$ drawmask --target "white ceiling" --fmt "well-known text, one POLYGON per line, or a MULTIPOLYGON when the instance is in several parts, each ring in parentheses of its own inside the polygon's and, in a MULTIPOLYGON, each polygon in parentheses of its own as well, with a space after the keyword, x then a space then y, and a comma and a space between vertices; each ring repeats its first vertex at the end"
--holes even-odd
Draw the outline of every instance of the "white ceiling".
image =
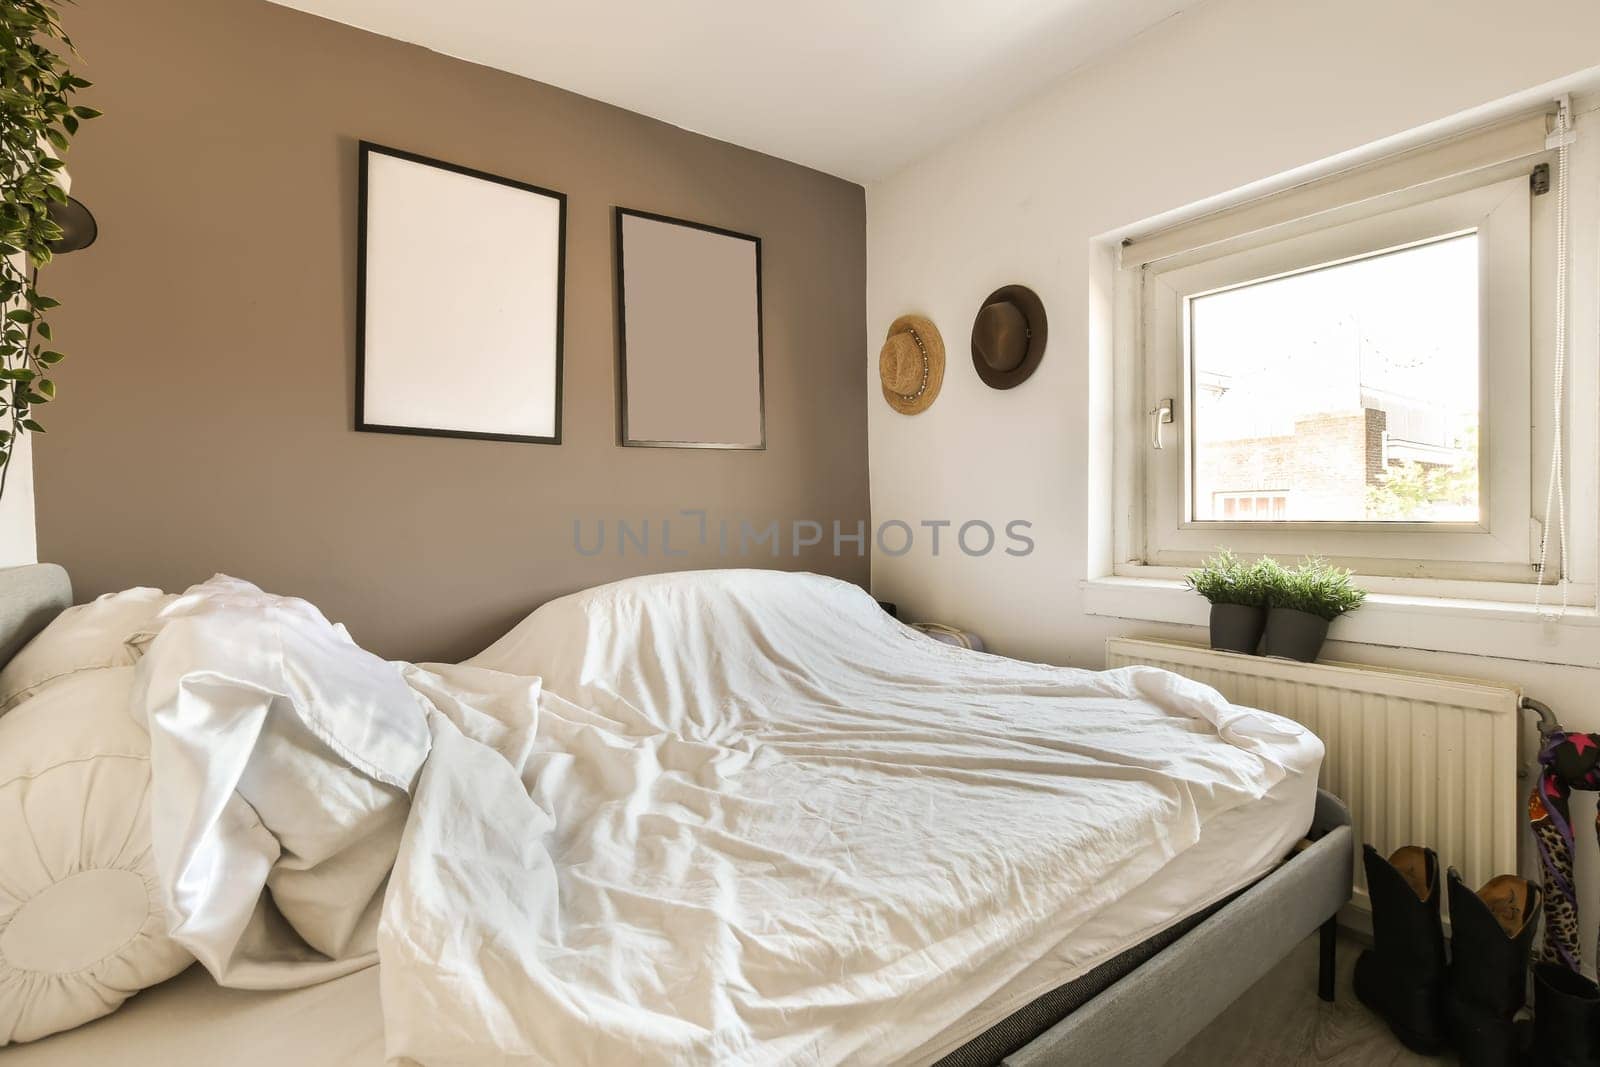
POLYGON ((956 134, 1029 97, 1053 81, 1198 0, 788 0, 459 0, 397 3, 392 0, 273 0, 288 6, 561 87, 733 143, 863 182, 886 176, 956 134))

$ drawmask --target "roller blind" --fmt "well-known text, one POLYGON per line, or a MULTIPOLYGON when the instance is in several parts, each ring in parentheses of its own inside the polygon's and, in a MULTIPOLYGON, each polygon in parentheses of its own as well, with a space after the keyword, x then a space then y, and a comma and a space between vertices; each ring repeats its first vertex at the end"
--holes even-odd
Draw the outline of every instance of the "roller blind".
POLYGON ((1543 112, 1501 122, 1316 179, 1125 242, 1120 252, 1123 267, 1136 267, 1378 197, 1540 154, 1546 150, 1547 116, 1543 112))

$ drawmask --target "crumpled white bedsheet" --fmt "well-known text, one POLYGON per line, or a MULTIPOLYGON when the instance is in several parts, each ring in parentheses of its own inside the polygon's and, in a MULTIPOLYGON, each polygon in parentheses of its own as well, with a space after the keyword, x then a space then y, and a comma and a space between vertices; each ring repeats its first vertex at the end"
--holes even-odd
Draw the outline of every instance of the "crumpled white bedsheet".
POLYGON ((389 1055, 431 1064, 815 1064, 895 1061, 1012 978, 1020 941, 1052 944, 1194 843, 1204 820, 1263 795, 1285 773, 1276 752, 1303 739, 1303 728, 1275 716, 1231 707, 1212 689, 1151 668, 1088 672, 1018 662, 937 644, 889 619, 861 589, 828 578, 761 571, 721 571, 637 578, 551 602, 467 665, 406 668, 407 682, 431 701, 432 751, 417 783, 377 936, 389 1055))
POLYGON ((428 754, 430 705, 405 683, 400 667, 368 653, 306 601, 267 594, 249 583, 219 574, 168 603, 128 645, 140 653, 129 712, 149 734, 151 847, 171 935, 224 986, 272 990, 314 984, 372 965, 376 957, 376 932, 387 882, 408 817, 408 794, 428 754))

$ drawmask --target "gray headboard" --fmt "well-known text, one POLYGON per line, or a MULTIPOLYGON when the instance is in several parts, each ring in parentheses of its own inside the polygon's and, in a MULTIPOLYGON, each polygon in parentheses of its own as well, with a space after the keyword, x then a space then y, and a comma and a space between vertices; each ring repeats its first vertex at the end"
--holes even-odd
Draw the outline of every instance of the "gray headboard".
POLYGON ((70 581, 64 568, 54 564, 39 564, 0 569, 0 666, 2 666, 36 634, 73 602, 70 581))

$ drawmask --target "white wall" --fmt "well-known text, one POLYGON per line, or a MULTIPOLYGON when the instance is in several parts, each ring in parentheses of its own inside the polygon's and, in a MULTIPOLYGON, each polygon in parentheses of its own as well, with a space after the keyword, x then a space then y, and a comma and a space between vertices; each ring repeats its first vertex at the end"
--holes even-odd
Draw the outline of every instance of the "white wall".
MULTIPOLYGON (((5 491, 0 496, 0 568, 37 562, 34 491, 31 436, 26 435, 16 444, 8 471, 0 471, 5 476, 5 491)), ((0 421, 0 429, 13 430, 13 418, 9 415, 0 421)), ((24 267, 23 258, 19 255, 10 261, 11 266, 24 267)), ((70 179, 61 171, 62 187, 70 189, 70 179)), ((8 312, 20 302, 14 302, 1 309, 8 312)))
POLYGON ((33 482, 31 437, 25 436, 18 446, 9 466, 4 494, 0 496, 0 567, 34 563, 37 559, 33 482))
MULTIPOLYGON (((929 555, 925 542, 903 557, 873 556, 873 589, 911 618, 943 620, 975 629, 999 652, 1038 660, 1099 667, 1106 635, 1136 632, 1198 638, 1198 632, 1089 617, 1080 608, 1088 535, 1086 475, 1090 243, 1098 235, 1433 122, 1591 67, 1600 57, 1600 7, 1589 0, 1557 0, 1536 10, 1502 0, 1214 0, 1161 25, 1036 100, 868 189, 868 325, 876 343, 896 314, 929 314, 944 334, 950 357, 942 394, 927 413, 909 418, 891 412, 878 393, 875 346, 868 358, 870 472, 874 521, 936 519, 1032 520, 1038 549, 1029 557, 929 555), (1015 391, 991 391, 971 371, 968 336, 979 301, 992 289, 1016 281, 1036 288, 1050 311, 1050 347, 1036 376, 1015 391)), ((1556 707, 1569 726, 1600 730, 1600 670, 1334 644, 1329 657, 1511 681, 1556 707)), ((1600 902, 1600 856, 1590 840, 1581 860, 1580 883, 1600 902)), ((1574 294, 1575 318, 1594 318, 1594 294, 1574 294)), ((1586 952, 1594 941, 1597 905, 1584 909, 1586 952)))

